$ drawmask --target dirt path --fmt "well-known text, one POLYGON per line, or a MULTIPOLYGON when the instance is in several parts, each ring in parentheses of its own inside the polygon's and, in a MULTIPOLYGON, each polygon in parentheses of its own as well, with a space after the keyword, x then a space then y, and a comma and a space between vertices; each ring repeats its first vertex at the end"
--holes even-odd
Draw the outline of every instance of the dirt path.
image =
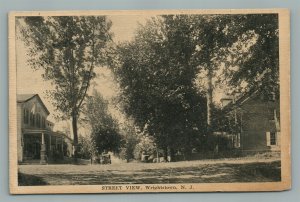
POLYGON ((69 165, 65 164, 61 165, 19 165, 19 172, 28 178, 21 179, 24 185, 35 185, 35 181, 39 181, 37 184, 65 185, 80 184, 100 184, 145 183, 192 183, 215 182, 257 182, 280 181, 280 161, 276 159, 224 159, 222 160, 213 160, 166 163, 124 163, 108 165, 69 165), (29 178, 36 178, 33 181, 29 178))

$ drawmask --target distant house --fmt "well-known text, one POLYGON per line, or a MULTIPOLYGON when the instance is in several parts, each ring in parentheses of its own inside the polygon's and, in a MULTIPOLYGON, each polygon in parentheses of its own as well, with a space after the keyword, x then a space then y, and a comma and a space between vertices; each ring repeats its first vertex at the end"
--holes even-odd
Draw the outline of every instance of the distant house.
POLYGON ((34 162, 39 161, 42 165, 50 161, 59 156, 62 158, 67 154, 71 155, 73 152, 65 152, 72 148, 72 140, 63 134, 58 132, 53 131, 54 124, 46 119, 50 113, 47 108, 42 101, 38 94, 18 94, 17 97, 17 130, 18 162, 34 162))
POLYGON ((227 96, 226 98, 221 100, 223 108, 222 109, 222 119, 226 119, 229 125, 234 126, 233 132, 223 131, 227 134, 229 134, 233 137, 233 147, 238 148, 243 151, 251 151, 255 152, 264 151, 273 151, 280 150, 280 110, 279 101, 275 99, 275 94, 271 93, 267 96, 259 90, 252 90, 236 98, 227 96))

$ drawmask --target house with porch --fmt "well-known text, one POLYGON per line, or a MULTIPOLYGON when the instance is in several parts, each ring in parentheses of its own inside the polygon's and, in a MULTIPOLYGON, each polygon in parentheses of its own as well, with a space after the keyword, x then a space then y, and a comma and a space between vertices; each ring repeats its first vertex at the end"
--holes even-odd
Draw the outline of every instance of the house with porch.
POLYGON ((280 105, 279 100, 275 98, 275 94, 271 93, 267 94, 258 89, 253 89, 241 95, 227 96, 221 100, 222 104, 222 117, 219 118, 227 121, 227 125, 231 126, 231 131, 223 131, 223 132, 232 136, 232 146, 241 150, 241 151, 250 152, 273 151, 280 151, 280 140, 281 136, 280 131, 280 105))
POLYGON ((72 156, 72 140, 62 133, 53 131, 54 123, 46 119, 50 113, 38 94, 17 94, 17 145, 18 161, 19 163, 34 162, 38 162, 44 164, 50 162, 56 158, 62 158, 67 155, 72 156))

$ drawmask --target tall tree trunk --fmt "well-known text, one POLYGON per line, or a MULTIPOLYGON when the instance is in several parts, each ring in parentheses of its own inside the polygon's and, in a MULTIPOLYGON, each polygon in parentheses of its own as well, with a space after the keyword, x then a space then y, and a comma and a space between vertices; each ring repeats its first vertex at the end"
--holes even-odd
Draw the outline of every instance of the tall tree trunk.
POLYGON ((212 73, 213 73, 211 68, 208 68, 207 79, 207 128, 209 136, 212 132, 211 123, 212 121, 211 122, 212 112, 212 94, 213 90, 212 81, 212 73))
POLYGON ((78 154, 78 138, 77 123, 77 117, 76 113, 72 113, 72 122, 73 134, 74 138, 73 136, 74 152, 74 162, 77 162, 78 154))
POLYGON ((175 162, 175 152, 173 148, 171 146, 169 149, 170 162, 175 162))
POLYGON ((192 153, 192 149, 190 145, 191 143, 192 142, 188 143, 187 143, 183 150, 183 154, 184 160, 190 160, 191 158, 192 153))
POLYGON ((168 148, 166 145, 163 150, 163 155, 165 163, 166 162, 168 162, 168 148))

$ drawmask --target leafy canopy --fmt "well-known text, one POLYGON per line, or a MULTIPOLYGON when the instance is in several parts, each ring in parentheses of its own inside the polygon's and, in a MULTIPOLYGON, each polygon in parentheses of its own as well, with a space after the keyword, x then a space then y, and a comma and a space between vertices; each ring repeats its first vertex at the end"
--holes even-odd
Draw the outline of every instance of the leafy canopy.
POLYGON ((177 16, 171 20, 172 16, 164 16, 161 18, 150 20, 145 26, 141 26, 138 30, 134 41, 120 45, 117 49, 119 58, 118 65, 112 65, 122 88, 122 99, 125 111, 128 115, 134 117, 136 123, 143 131, 146 127, 149 134, 155 137, 156 142, 162 149, 167 147, 181 149, 193 143, 196 136, 205 131, 205 116, 204 97, 199 93, 194 84, 194 80, 198 70, 195 66, 190 64, 191 52, 195 47, 191 42, 189 25, 185 23, 185 16, 177 16))
POLYGON ((51 17, 31 16, 20 19, 23 25, 22 33, 24 41, 28 47, 29 65, 34 69, 40 69, 44 70, 43 77, 46 80, 50 80, 55 88, 47 93, 52 99, 57 110, 61 112, 64 118, 72 115, 72 113, 78 115, 89 86, 91 79, 95 77, 94 67, 105 64, 106 60, 106 48, 111 38, 111 34, 109 31, 112 23, 103 16, 55 16, 51 17))
POLYGON ((85 113, 86 121, 91 128, 91 136, 90 134, 91 139, 94 143, 98 153, 100 154, 105 151, 109 151, 118 152, 121 145, 121 138, 120 131, 118 125, 117 120, 112 117, 108 110, 108 103, 98 91, 94 91, 93 96, 88 96, 86 104, 85 113))

